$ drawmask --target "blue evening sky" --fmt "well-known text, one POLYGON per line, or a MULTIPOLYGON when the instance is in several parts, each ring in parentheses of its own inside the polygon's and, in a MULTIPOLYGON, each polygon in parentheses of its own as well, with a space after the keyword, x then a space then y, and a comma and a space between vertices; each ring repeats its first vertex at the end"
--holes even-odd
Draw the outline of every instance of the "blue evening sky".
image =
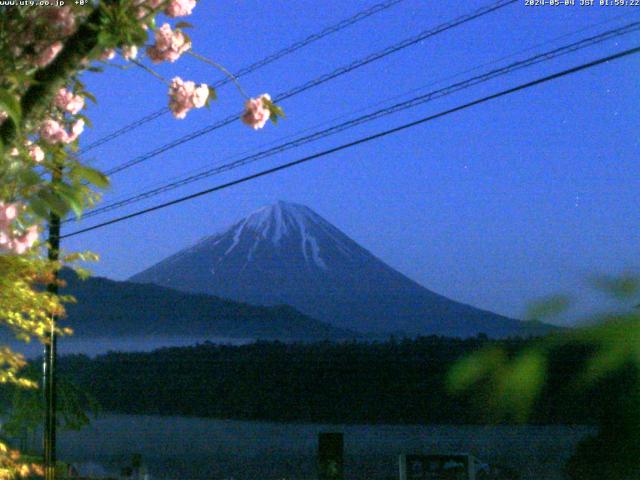
MULTIPOLYGON (((183 204, 65 240, 66 250, 94 250, 103 258, 93 269, 96 274, 122 280, 263 206, 281 199, 309 206, 384 261, 430 289, 454 299, 506 315, 521 317, 530 301, 559 291, 588 296, 582 311, 601 298, 586 287, 591 275, 639 270, 640 214, 639 110, 640 56, 632 56, 470 109, 365 145, 183 204)), ((522 1, 389 56, 282 103, 288 119, 255 132, 238 122, 199 138, 114 176, 107 203, 204 167, 224 162, 330 120, 350 117, 352 113, 401 95, 402 99, 454 82, 452 75, 537 45, 544 45, 512 58, 523 58, 640 18, 640 7, 526 7, 522 1)), ((194 50, 234 71, 374 4, 376 0, 201 0, 189 20, 194 50)), ((276 94, 488 3, 476 0, 454 1, 408 0, 240 79, 249 94, 276 94)), ((492 92, 640 44, 638 32, 544 63, 219 176, 213 177, 121 210, 66 225, 64 233, 214 185, 458 105, 492 92)), ((108 68, 104 74, 86 74, 86 84, 100 102, 87 110, 95 125, 81 139, 85 145, 167 104, 166 86, 136 66, 127 70, 108 68)), ((210 110, 191 111, 184 121, 167 115, 86 154, 105 170, 240 110, 243 100, 232 85, 222 87, 210 110)), ((185 56, 177 62, 156 67, 163 76, 214 83, 222 74, 206 64, 185 56)))

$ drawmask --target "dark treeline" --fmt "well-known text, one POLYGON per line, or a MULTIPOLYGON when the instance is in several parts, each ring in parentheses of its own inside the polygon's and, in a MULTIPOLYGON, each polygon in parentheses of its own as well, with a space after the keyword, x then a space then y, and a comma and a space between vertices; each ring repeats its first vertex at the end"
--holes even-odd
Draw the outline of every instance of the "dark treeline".
MULTIPOLYGON (((242 346, 221 346, 206 343, 198 346, 162 349, 148 353, 110 353, 93 359, 80 355, 63 357, 59 364, 61 373, 96 397, 105 411, 134 414, 184 415, 259 420, 355 423, 440 423, 444 424, 483 423, 497 420, 485 408, 492 392, 480 389, 460 397, 449 396, 445 388, 445 375, 456 360, 484 346, 496 343, 514 353, 528 344, 528 340, 519 339, 491 341, 483 337, 465 340, 436 337, 424 337, 413 340, 391 341, 383 343, 342 343, 288 344, 276 342, 263 342, 242 346)), ((597 420, 593 407, 596 396, 606 397, 608 392, 576 394, 575 389, 563 388, 583 362, 587 352, 568 348, 551 361, 551 371, 544 392, 531 417, 532 423, 591 423, 597 420)))

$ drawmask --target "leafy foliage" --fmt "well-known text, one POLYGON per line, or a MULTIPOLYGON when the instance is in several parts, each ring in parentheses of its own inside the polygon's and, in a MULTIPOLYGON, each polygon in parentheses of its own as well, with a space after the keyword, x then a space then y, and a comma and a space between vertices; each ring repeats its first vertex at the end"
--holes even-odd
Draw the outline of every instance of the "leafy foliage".
MULTIPOLYGON (((500 417, 524 421, 530 419, 545 393, 550 391, 581 392, 600 423, 600 433, 581 444, 575 456, 567 465, 567 473, 571 479, 582 480, 607 478, 617 480, 636 479, 640 468, 640 312, 637 308, 625 313, 609 315, 588 326, 557 333, 536 341, 521 351, 509 352, 501 348, 480 350, 457 363, 448 374, 448 390, 455 393, 484 392, 484 397, 491 400, 483 405, 500 417), (559 380, 552 369, 569 351, 578 352, 578 360, 559 380)), ((640 284, 636 277, 628 275, 619 278, 601 277, 593 281, 596 286, 615 298, 637 302, 640 284)), ((536 311, 558 312, 558 301, 552 301, 550 305, 536 311)))
MULTIPOLYGON (((40 392, 34 389, 13 388, 9 387, 0 390, 0 404, 4 406, 6 420, 3 424, 2 432, 10 437, 19 438, 35 434, 37 430, 41 425, 44 412, 44 407, 40 392)), ((90 416, 97 416, 100 410, 99 404, 92 396, 64 377, 60 377, 57 382, 57 394, 58 398, 57 409, 59 414, 57 418, 58 426, 65 429, 78 430, 90 422, 90 416)), ((24 375, 34 383, 38 380, 40 373, 38 363, 31 363, 24 371, 24 375)))

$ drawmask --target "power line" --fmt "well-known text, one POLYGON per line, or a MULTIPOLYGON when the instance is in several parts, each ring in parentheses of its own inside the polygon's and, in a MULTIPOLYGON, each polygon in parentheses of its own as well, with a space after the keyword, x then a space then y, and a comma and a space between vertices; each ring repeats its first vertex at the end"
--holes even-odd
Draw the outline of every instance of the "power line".
MULTIPOLYGON (((518 1, 519 0, 500 0, 489 5, 480 8, 471 13, 456 18, 431 29, 425 30, 417 35, 346 65, 338 68, 331 72, 318 77, 277 95, 274 99, 276 103, 292 97, 347 73, 409 47, 429 38, 481 17, 518 1)), ((176 147, 234 122, 239 119, 241 111, 218 122, 186 135, 126 162, 105 172, 108 175, 113 175, 146 161, 176 147)))
POLYGON ((225 164, 217 166, 146 191, 96 209, 87 213, 83 218, 88 218, 132 204, 158 195, 205 178, 243 166, 256 161, 329 136, 388 115, 399 112, 460 91, 490 80, 545 61, 592 46, 622 35, 631 33, 640 29, 640 22, 632 22, 625 25, 533 56, 464 80, 451 85, 392 105, 299 138, 225 164))
MULTIPOLYGON (((538 48, 550 45, 558 41, 615 21, 625 18, 629 18, 629 14, 621 14, 560 35, 546 41, 538 43, 500 57, 442 77, 427 84, 377 101, 371 104, 355 109, 332 118, 283 136, 262 144, 250 151, 254 151, 293 137, 300 134, 345 118, 352 114, 356 114, 417 92, 442 83, 448 80, 457 78, 485 67, 498 64, 503 61, 538 48)), ((186 176, 177 176, 161 181, 157 181, 146 187, 152 189, 161 188, 173 182, 177 182, 195 175, 210 171, 212 167, 201 167, 187 172, 186 176)), ((114 204, 123 201, 131 197, 121 194, 113 199, 114 204)), ((92 216, 95 212, 102 211, 104 207, 102 207, 84 214, 83 219, 92 216)), ((235 157, 246 156, 249 152, 245 151, 235 157)), ((214 168, 222 165, 218 163, 214 168)), ((622 34, 627 32, 619 32, 622 34)))
MULTIPOLYGON (((242 68, 233 74, 237 78, 248 74, 299 50, 310 44, 359 22, 404 1, 405 0, 387 0, 360 11, 356 14, 307 37, 264 58, 242 68)), ((167 113, 170 111, 168 107, 163 108, 149 114, 93 142, 82 149, 78 154, 83 154, 126 133, 135 129, 167 113)), ((218 81, 211 86, 218 88, 230 82, 230 78, 225 78, 218 81)))
POLYGON ((340 151, 403 131, 448 115, 542 84, 615 60, 640 52, 640 46, 630 49, 546 76, 499 92, 429 116, 386 130, 296 160, 229 182, 160 204, 89 227, 61 236, 61 238, 67 238, 91 231, 181 203, 221 190, 287 169, 340 151))

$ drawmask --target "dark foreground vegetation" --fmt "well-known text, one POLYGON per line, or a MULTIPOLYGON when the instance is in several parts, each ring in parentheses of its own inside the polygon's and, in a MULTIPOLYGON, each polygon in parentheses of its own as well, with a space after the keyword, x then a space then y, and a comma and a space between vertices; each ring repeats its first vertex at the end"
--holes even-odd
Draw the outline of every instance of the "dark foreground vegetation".
MULTIPOLYGON (((103 411, 130 414, 158 414, 291 422, 417 424, 470 424, 509 423, 522 420, 496 408, 505 394, 487 381, 466 390, 463 396, 453 396, 447 387, 448 373, 456 362, 474 352, 501 346, 511 357, 536 344, 536 339, 490 340, 483 336, 464 340, 432 336, 408 340, 367 343, 362 342, 289 344, 278 342, 262 342, 241 346, 224 346, 207 343, 191 347, 166 348, 147 353, 110 353, 92 359, 81 354, 60 358, 58 391, 61 427, 78 428, 90 419, 85 415, 99 403, 103 411)), ((592 346, 577 344, 560 345, 546 359, 547 368, 542 391, 526 419, 531 424, 597 424, 598 433, 581 441, 565 468, 566 478, 573 480, 640 480, 640 402, 638 372, 635 364, 625 365, 593 384, 578 381, 594 354, 592 346)), ((24 438, 35 431, 42 418, 40 392, 17 390, 6 386, 0 389, 0 404, 9 419, 3 429, 12 436, 24 438)), ((38 361, 29 366, 34 379, 38 377, 38 361)))
MULTIPOLYGON (((182 415, 259 420, 312 422, 367 423, 471 424, 512 420, 486 408, 495 392, 479 389, 460 396, 451 396, 445 387, 446 374, 456 360, 483 347, 498 343, 513 354, 527 345, 531 340, 515 339, 495 342, 482 337, 465 340, 434 337, 379 343, 343 343, 287 344, 276 342, 263 342, 242 346, 222 346, 205 343, 194 347, 168 348, 148 353, 110 353, 93 359, 80 355, 64 357, 59 362, 60 373, 95 397, 106 411, 134 414, 182 415)), ((629 390, 627 383, 632 380, 622 375, 587 391, 578 391, 570 380, 579 369, 588 353, 584 347, 565 348, 550 360, 550 370, 543 393, 530 415, 530 422, 540 424, 589 424, 599 422, 603 406, 612 404, 619 393, 629 390)))

